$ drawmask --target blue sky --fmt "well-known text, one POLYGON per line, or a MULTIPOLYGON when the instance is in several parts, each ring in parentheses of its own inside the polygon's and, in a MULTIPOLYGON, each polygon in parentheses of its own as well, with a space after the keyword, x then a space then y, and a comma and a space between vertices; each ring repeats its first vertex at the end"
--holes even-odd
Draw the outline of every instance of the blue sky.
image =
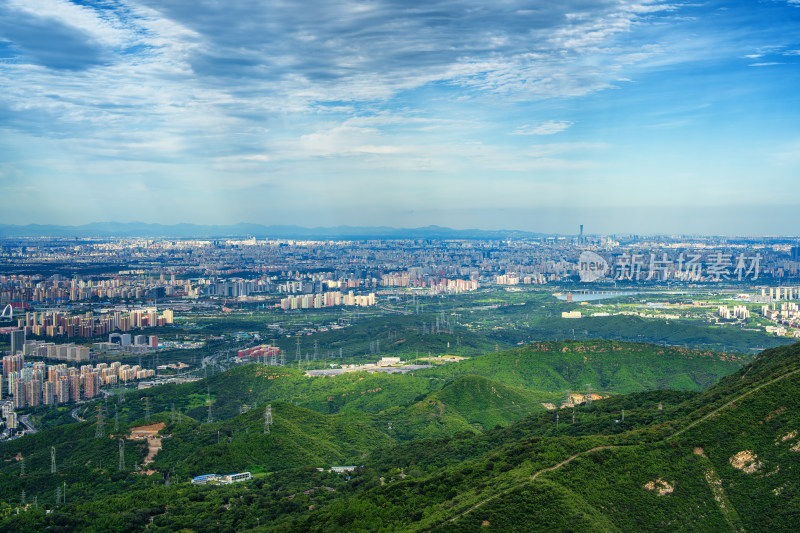
POLYGON ((666 233, 797 234, 800 208, 800 0, 677 2, 630 0, 495 1, 365 1, 110 0, 91 2, 57 0, 0 0, 0 223, 80 224, 95 221, 118 221, 332 225, 449 226, 573 233, 580 222, 591 232, 666 233))

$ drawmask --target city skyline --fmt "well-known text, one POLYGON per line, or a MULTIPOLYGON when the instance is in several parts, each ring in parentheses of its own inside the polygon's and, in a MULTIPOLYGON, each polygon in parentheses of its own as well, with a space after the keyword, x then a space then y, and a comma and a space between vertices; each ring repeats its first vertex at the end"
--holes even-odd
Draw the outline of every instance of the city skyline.
POLYGON ((800 3, 796 0, 703 3, 640 1, 505 2, 492 7, 475 2, 427 2, 418 6, 390 1, 287 4, 117 0, 101 3, 37 0, 0 5, 0 68, 4 96, 0 110, 0 224, 84 224, 98 221, 323 226, 450 227, 574 234, 579 223, 593 233, 788 234, 800 220, 798 172, 800 168, 799 41, 800 3))

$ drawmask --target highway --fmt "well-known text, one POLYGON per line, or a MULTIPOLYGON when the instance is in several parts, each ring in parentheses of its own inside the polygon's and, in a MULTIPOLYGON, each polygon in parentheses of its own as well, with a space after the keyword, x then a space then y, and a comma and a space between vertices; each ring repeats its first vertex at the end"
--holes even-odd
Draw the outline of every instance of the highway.
POLYGON ((19 417, 19 421, 25 428, 25 434, 32 434, 37 433, 38 430, 32 425, 28 419, 29 415, 23 415, 19 417))
POLYGON ((86 420, 78 415, 77 412, 81 408, 77 407, 72 410, 70 414, 71 414, 72 418, 80 422, 85 422, 86 420))

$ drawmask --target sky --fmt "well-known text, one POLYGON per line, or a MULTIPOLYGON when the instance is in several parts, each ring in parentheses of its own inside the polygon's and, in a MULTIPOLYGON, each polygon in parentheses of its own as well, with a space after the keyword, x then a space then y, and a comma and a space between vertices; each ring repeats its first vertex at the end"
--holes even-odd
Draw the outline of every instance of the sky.
POLYGON ((584 223, 586 233, 660 233, 796 235, 800 222, 800 0, 762 0, 687 2, 650 0, 469 1, 449 0, 297 1, 247 0, 0 0, 0 224, 76 224, 102 221, 219 224, 239 223, 416 227, 433 224, 455 228, 514 229, 572 234, 584 223))

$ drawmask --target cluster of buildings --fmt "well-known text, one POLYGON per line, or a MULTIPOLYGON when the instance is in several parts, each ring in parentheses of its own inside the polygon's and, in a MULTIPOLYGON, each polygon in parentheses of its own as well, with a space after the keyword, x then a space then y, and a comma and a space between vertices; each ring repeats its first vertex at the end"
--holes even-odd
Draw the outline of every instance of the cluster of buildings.
POLYGON ((248 358, 253 359, 257 359, 271 357, 277 357, 280 353, 280 347, 269 345, 262 345, 244 349, 238 351, 238 357, 241 359, 248 358))
POLYGON ((215 484, 230 484, 245 481, 252 479, 252 476, 250 472, 244 472, 226 475, 212 474, 208 474, 194 477, 190 483, 198 485, 215 484))
POLYGON ((170 309, 164 309, 160 314, 155 306, 146 308, 114 309, 96 316, 91 312, 75 315, 71 315, 57 311, 29 312, 22 318, 17 319, 17 327, 27 334, 51 337, 61 336, 74 337, 89 337, 109 334, 114 331, 128 331, 136 329, 169 325, 174 324, 174 312, 170 309))
POLYGON ((723 305, 718 308, 720 318, 729 320, 732 319, 737 319, 744 320, 750 318, 750 312, 745 305, 741 305, 733 306, 733 310, 726 305, 723 305))
MULTIPOLYGON (((800 328, 800 305, 793 302, 782 302, 779 307, 776 303, 762 306, 762 314, 765 318, 777 322, 779 326, 768 326, 766 331, 775 333, 778 335, 786 335, 788 331, 786 327, 796 328, 800 328)), ((795 332, 795 336, 800 336, 800 330, 795 332)))
POLYGON ((169 280, 165 280, 163 273, 157 281, 139 271, 104 279, 83 279, 77 278, 67 279, 58 274, 46 279, 38 275, 16 275, 0 276, 0 302, 16 302, 30 304, 56 305, 73 302, 89 301, 94 299, 127 300, 147 298, 151 299, 190 293, 193 288, 176 279, 174 272, 169 280))
POLYGON ((472 276, 468 279, 427 276, 419 275, 416 268, 403 272, 392 272, 382 275, 380 285, 384 287, 413 288, 423 288, 432 289, 437 292, 457 293, 477 290, 481 286, 477 280, 478 272, 471 272, 472 276))
POLYGON ((0 414, 2 417, 6 426, 10 430, 14 430, 18 428, 19 424, 18 416, 14 410, 13 402, 8 400, 0 400, 0 414))
POLYGON ((535 284, 545 284, 548 280, 546 276, 540 273, 537 273, 520 277, 518 273, 509 273, 497 276, 495 280, 496 284, 501 285, 515 285, 522 284, 526 285, 535 284))
POLYGON ((356 295, 353 291, 343 294, 339 291, 291 296, 281 299, 280 304, 281 309, 287 310, 294 309, 316 309, 326 307, 341 306, 356 306, 365 307, 375 305, 376 301, 375 293, 370 293, 366 295, 356 295))
POLYGON ((43 362, 25 363, 24 355, 18 354, 3 357, 3 384, 0 390, 0 397, 9 395, 13 396, 13 408, 20 408, 34 406, 59 404, 93 398, 99 395, 101 387, 112 387, 119 384, 153 377, 156 371, 149 369, 144 369, 137 365, 129 365, 118 362, 83 365, 79 368, 70 366, 64 363, 49 365, 43 362))
POLYGON ((133 335, 126 333, 111 333, 108 342, 100 342, 92 344, 92 349, 98 352, 113 352, 136 353, 142 353, 159 348, 159 337, 155 335, 133 335))
POLYGON ((33 340, 26 340, 26 331, 23 329, 14 329, 9 332, 10 336, 10 356, 30 356, 41 357, 44 359, 53 359, 76 363, 84 362, 88 362, 90 358, 90 351, 88 347, 72 344, 74 343, 62 344, 57 344, 49 342, 33 340))
POLYGON ((774 287, 770 288, 761 288, 761 296, 764 298, 768 298, 772 301, 791 300, 800 300, 800 287, 774 287))

